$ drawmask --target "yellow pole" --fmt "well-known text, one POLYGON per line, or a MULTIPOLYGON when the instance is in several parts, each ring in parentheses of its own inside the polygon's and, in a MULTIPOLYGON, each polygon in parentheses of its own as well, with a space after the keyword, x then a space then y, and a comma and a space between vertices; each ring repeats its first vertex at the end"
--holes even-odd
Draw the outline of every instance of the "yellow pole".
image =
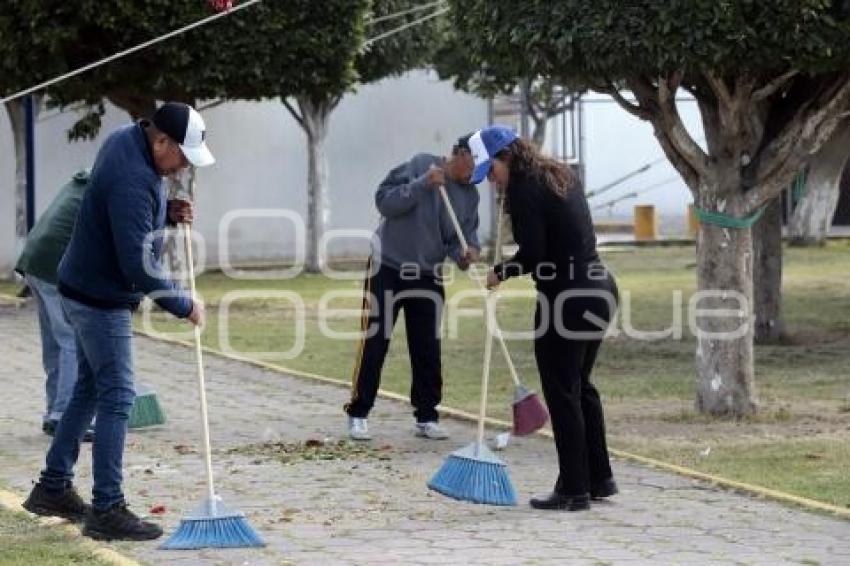
POLYGON ((640 241, 652 241, 658 239, 657 222, 657 217, 654 205, 636 205, 634 208, 634 232, 635 240, 640 241))
POLYGON ((689 238, 695 239, 697 236, 699 228, 699 222, 695 210, 695 205, 692 203, 688 205, 687 211, 687 233, 689 238))

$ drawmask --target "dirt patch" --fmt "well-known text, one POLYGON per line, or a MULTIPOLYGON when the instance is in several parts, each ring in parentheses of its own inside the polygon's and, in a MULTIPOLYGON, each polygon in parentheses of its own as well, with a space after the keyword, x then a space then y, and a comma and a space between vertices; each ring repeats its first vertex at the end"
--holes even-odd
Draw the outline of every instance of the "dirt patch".
POLYGON ((281 442, 268 442, 244 445, 227 450, 227 454, 257 457, 257 463, 264 461, 274 460, 286 465, 293 464, 303 461, 358 461, 369 460, 388 461, 392 459, 393 448, 388 445, 377 447, 345 440, 329 441, 312 439, 304 442, 285 443, 281 442))

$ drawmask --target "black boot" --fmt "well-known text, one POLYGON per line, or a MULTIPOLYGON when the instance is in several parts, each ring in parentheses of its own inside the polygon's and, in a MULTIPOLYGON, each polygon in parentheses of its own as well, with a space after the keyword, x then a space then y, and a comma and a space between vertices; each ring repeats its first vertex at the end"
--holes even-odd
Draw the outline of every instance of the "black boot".
POLYGON ((152 540, 160 537, 164 533, 159 525, 142 520, 128 509, 127 503, 121 502, 104 511, 99 511, 92 509, 86 518, 82 534, 97 540, 126 540, 139 541, 152 540))
POLYGON ((613 478, 608 478, 603 481, 591 484, 590 491, 590 495, 592 499, 600 499, 609 497, 619 493, 617 485, 613 478))
POLYGON ((41 483, 36 483, 26 501, 22 504, 23 508, 32 513, 43 516, 59 517, 76 522, 82 522, 90 508, 81 498, 70 483, 63 491, 55 491, 46 489, 41 483))
POLYGON ((588 494, 570 496, 561 494, 556 491, 546 496, 531 498, 530 503, 531 507, 536 509, 551 510, 562 510, 573 511, 586 510, 590 508, 590 498, 588 494))

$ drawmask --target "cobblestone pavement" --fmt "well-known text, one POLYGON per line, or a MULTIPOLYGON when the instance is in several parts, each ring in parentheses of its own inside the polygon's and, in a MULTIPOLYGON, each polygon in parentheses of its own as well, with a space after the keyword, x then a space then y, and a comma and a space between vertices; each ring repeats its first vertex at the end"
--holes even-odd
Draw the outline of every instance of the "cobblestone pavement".
MULTIPOLYGON (((413 438, 410 409, 402 403, 380 400, 370 420, 375 437, 369 450, 344 449, 343 457, 335 460, 305 459, 291 452, 289 462, 245 448, 263 442, 281 443, 343 438, 345 389, 262 370, 246 364, 209 356, 206 362, 218 491, 226 503, 245 512, 253 526, 270 542, 267 548, 161 552, 154 543, 115 544, 114 549, 147 563, 194 564, 557 564, 850 564, 850 523, 719 490, 680 477, 617 461, 615 472, 622 494, 583 513, 536 512, 523 503, 530 495, 550 489, 555 475, 554 447, 545 438, 519 439, 503 453, 522 504, 512 509, 460 503, 427 491, 426 481, 451 451, 471 441, 474 433, 471 424, 446 420, 453 439, 437 442, 413 438)), ((192 350, 137 337, 134 345, 138 381, 155 386, 169 419, 167 425, 130 432, 125 463, 126 494, 135 510, 144 512, 161 503, 167 510, 160 520, 168 533, 204 494, 202 462, 196 450, 199 433, 192 350)), ((41 466, 48 441, 39 428, 43 399, 43 382, 34 309, 0 307, 0 378, 3 393, 0 405, 0 485, 24 495, 41 466)), ((81 451, 78 485, 85 494, 90 486, 90 446, 81 451)))

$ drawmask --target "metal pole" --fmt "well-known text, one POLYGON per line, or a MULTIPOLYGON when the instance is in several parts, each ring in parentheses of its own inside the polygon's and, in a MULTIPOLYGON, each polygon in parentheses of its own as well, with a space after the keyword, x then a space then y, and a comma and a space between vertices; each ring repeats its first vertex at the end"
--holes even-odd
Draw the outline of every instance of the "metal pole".
POLYGON ((24 100, 25 120, 25 139, 26 161, 26 227, 28 234, 35 222, 35 152, 34 145, 35 133, 34 129, 35 119, 35 101, 33 95, 27 95, 24 100))
POLYGON ((576 105, 578 116, 578 141, 577 154, 580 171, 579 175, 583 185, 586 185, 585 143, 586 143, 584 128, 584 111, 583 107, 584 101, 584 97, 579 95, 576 101, 576 105))

